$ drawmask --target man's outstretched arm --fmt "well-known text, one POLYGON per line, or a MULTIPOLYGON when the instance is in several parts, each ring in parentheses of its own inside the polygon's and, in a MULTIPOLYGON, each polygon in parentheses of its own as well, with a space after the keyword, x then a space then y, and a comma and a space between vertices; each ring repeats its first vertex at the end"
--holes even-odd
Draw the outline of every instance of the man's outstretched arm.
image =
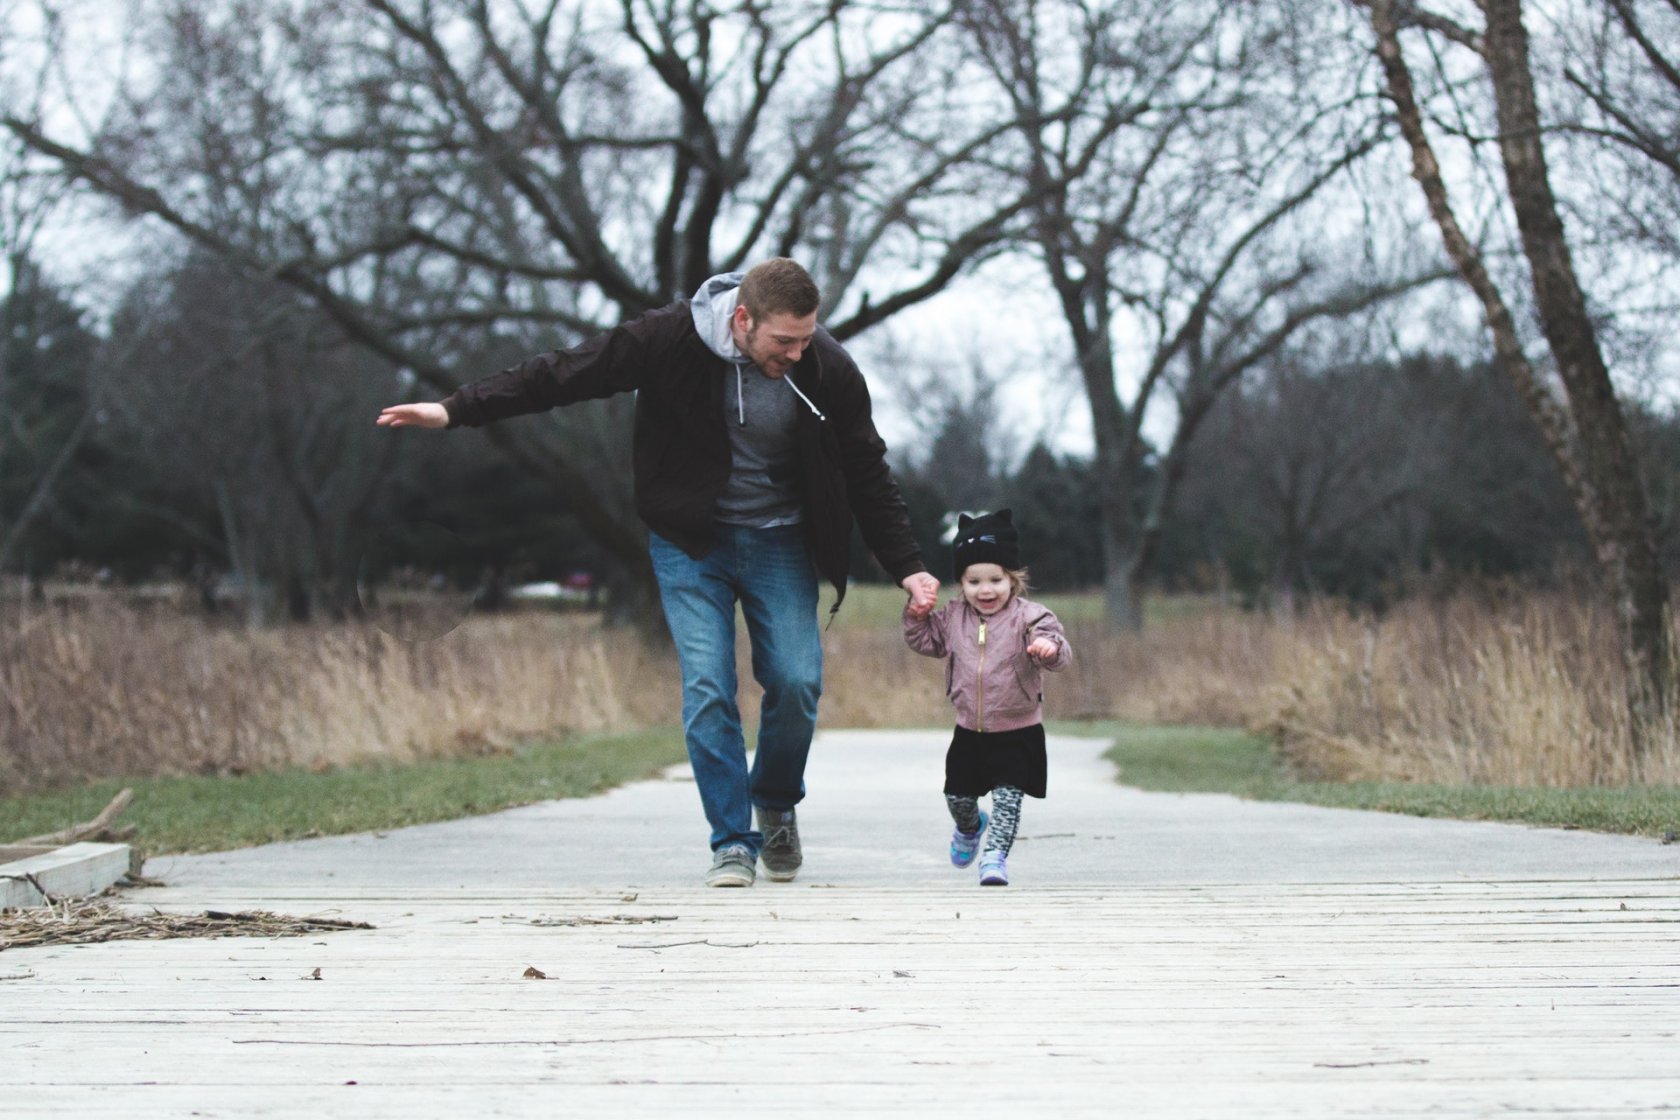
POLYGON ((376 421, 377 426, 396 427, 412 426, 423 428, 445 428, 449 422, 449 414, 442 404, 433 402, 423 402, 390 406, 382 410, 376 421))

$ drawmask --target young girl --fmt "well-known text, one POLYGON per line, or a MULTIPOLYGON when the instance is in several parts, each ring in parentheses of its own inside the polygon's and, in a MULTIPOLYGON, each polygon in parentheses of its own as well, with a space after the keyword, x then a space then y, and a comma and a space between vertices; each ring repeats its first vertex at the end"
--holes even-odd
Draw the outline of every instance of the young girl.
POLYGON ((1027 573, 1020 566, 1018 536, 1008 509, 976 517, 960 516, 954 547, 954 569, 962 595, 940 608, 907 606, 904 617, 904 638, 916 653, 946 659, 946 691, 958 718, 946 760, 945 796, 955 824, 950 850, 952 864, 963 868, 973 862, 984 834, 986 847, 980 862, 980 884, 988 886, 1008 885, 1006 859, 1015 838, 1023 795, 1045 797, 1046 755, 1042 717, 1041 668, 1059 671, 1070 662, 1070 650, 1061 625, 1051 610, 1024 598, 1027 573), (979 810, 978 797, 991 794, 991 814, 979 810))

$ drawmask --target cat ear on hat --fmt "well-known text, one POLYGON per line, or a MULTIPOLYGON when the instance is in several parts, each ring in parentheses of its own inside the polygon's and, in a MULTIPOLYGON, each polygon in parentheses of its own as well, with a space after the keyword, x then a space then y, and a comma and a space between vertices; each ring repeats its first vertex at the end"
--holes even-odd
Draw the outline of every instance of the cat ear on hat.
POLYGON ((976 519, 968 514, 964 513, 959 513, 957 524, 957 528, 959 532, 965 529, 972 524, 976 519))

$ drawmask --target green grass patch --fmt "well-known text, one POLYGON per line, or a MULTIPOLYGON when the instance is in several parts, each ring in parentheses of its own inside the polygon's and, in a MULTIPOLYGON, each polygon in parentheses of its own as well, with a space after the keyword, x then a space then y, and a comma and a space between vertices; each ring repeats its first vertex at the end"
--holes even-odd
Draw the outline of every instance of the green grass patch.
POLYGON ((124 786, 134 789, 135 801, 118 823, 137 826, 136 845, 148 854, 213 851, 306 837, 386 829, 480 814, 549 799, 587 796, 652 774, 686 758, 680 730, 667 729, 626 735, 573 737, 525 744, 511 753, 393 765, 347 767, 320 772, 299 769, 234 777, 147 778, 103 781, 74 789, 0 798, 1 841, 48 832, 91 818, 124 786))
POLYGON ((1333 807, 1384 811, 1427 817, 1498 821, 1664 837, 1680 831, 1680 787, 1529 788, 1369 782, 1321 782, 1296 780, 1280 762, 1268 740, 1235 729, 1147 726, 1110 722, 1055 725, 1056 731, 1114 739, 1106 756, 1115 763, 1119 782, 1147 790, 1186 792, 1221 792, 1257 800, 1286 801, 1333 807))

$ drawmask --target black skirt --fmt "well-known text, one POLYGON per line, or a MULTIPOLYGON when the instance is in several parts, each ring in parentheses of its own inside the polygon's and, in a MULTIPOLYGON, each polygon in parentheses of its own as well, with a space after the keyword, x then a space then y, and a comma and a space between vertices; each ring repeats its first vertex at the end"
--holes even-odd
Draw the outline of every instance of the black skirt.
POLYGON ((1041 723, 1020 729, 998 732, 978 732, 957 726, 946 757, 945 794, 978 798, 1003 785, 1016 786, 1028 795, 1040 798, 1045 796, 1047 762, 1044 730, 1041 723))

